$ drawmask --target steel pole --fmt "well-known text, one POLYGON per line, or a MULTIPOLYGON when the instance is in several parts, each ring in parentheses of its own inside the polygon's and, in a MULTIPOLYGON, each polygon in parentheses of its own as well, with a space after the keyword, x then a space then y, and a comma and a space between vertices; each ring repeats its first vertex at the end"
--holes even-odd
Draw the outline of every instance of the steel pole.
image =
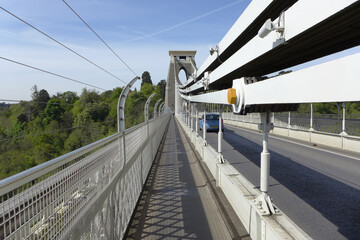
POLYGON ((313 105, 311 102, 310 107, 310 112, 311 110, 310 115, 310 131, 311 131, 315 130, 313 128, 313 116, 314 110, 313 109, 313 105))
POLYGON ((196 107, 195 120, 195 131, 198 136, 198 123, 199 125, 198 120, 198 111, 196 107))
POLYGON ((261 166, 260 187, 260 191, 264 194, 262 195, 267 195, 268 190, 269 186, 270 166, 270 154, 268 150, 268 134, 271 127, 269 122, 270 116, 270 112, 265 112, 267 113, 261 113, 261 124, 260 124, 263 135, 263 150, 261 154, 261 166))
POLYGON ((219 124, 218 141, 218 154, 219 162, 221 163, 225 162, 223 161, 222 148, 223 135, 222 128, 222 120, 223 106, 219 106, 219 124))
POLYGON ((346 104, 344 101, 342 104, 343 109, 343 113, 342 128, 342 133, 343 135, 347 135, 346 132, 346 121, 345 123, 346 119, 346 111, 345 113, 346 108, 346 104))
POLYGON ((205 143, 206 141, 206 106, 204 106, 204 116, 203 127, 202 131, 203 129, 203 139, 205 143))

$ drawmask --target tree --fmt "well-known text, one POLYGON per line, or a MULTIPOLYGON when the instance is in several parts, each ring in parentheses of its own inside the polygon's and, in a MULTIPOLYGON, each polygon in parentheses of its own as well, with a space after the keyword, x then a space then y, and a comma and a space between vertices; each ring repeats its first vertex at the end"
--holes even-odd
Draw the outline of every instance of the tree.
POLYGON ((158 89, 159 87, 160 89, 162 99, 165 99, 166 83, 166 82, 165 80, 161 80, 157 85, 158 89))
POLYGON ((54 98, 50 100, 49 99, 47 106, 46 104, 46 108, 44 110, 44 117, 43 122, 46 126, 47 125, 52 121, 55 120, 58 120, 62 114, 65 110, 61 107, 59 99, 54 98))
POLYGON ((145 71, 142 75, 142 81, 141 85, 142 87, 144 83, 152 84, 152 82, 150 74, 148 71, 145 71))
POLYGON ((46 107, 47 102, 50 100, 50 97, 48 93, 45 89, 41 89, 40 92, 35 84, 34 87, 32 89, 33 111, 33 113, 34 117, 38 116, 40 112, 44 110, 46 107))

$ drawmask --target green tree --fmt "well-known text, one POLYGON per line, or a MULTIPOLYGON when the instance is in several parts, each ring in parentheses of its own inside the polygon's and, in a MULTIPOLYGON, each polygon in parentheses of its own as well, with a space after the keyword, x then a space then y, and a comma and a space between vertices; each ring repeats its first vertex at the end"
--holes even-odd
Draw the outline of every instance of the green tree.
POLYGON ((157 85, 157 86, 160 90, 162 99, 165 99, 166 83, 166 82, 165 80, 161 80, 157 85))
POLYGON ((150 73, 148 71, 144 71, 146 72, 143 72, 141 79, 142 77, 142 81, 141 85, 142 87, 145 83, 153 85, 151 84, 153 84, 151 78, 150 73))
POLYGON ((43 121, 44 125, 47 125, 52 121, 59 119, 62 114, 65 110, 62 108, 60 99, 53 98, 47 102, 49 103, 47 104, 45 109, 44 110, 44 116, 43 121))

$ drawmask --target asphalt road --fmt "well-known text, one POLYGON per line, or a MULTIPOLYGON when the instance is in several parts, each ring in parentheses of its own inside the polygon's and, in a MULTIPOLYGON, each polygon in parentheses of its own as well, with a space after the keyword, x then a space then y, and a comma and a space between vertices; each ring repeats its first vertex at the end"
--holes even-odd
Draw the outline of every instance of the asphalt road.
MULTIPOLYGON (((269 149, 271 156, 270 182, 269 195, 273 198, 274 204, 302 229, 314 239, 359 239, 360 233, 360 154, 353 153, 311 145, 311 144, 288 139, 283 139, 273 136, 269 136, 269 149)), ((262 150, 262 135, 257 132, 225 125, 223 148, 223 154, 228 161, 256 187, 260 186, 260 154, 262 150)), ((217 150, 217 132, 211 132, 207 134, 207 142, 217 150)))

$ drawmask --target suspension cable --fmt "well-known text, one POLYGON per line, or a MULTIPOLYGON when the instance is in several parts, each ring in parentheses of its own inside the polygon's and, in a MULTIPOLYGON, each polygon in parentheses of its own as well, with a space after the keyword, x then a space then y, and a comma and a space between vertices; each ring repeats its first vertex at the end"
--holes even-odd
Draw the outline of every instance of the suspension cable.
POLYGON ((118 77, 106 70, 102 67, 93 62, 82 55, 78 53, 69 47, 45 33, 29 23, 12 13, 0 6, 0 10, 1 9, 7 13, 14 17, 22 22, 40 33, 58 44, 75 54, 88 62, 93 65, 110 75, 115 78, 119 80, 125 84, 127 84, 127 83, 118 77))
POLYGON ((81 81, 75 80, 75 79, 64 76, 45 70, 35 67, 22 63, 16 61, 3 57, 0 56, 0 59, 7 61, 23 66, 39 71, 55 76, 65 79, 75 82, 85 85, 95 88, 105 91, 107 91, 106 89, 95 86, 81 81))
POLYGON ((62 0, 65 4, 80 20, 96 35, 110 51, 126 66, 137 78, 138 76, 130 67, 113 49, 93 30, 87 23, 69 4, 64 0, 62 0))

